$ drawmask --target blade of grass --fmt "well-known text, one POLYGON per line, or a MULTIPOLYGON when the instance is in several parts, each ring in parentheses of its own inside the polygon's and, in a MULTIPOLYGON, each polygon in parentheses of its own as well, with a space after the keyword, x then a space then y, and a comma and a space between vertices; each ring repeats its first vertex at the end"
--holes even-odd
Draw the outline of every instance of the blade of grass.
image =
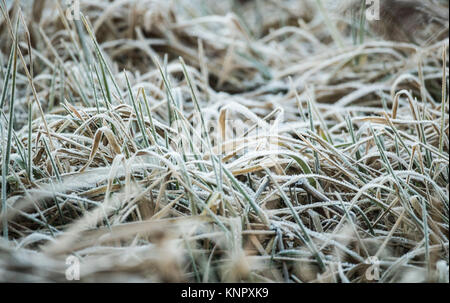
MULTIPOLYGON (((13 65, 11 94, 9 108, 8 132, 7 135, 7 144, 3 163, 2 168, 2 202, 3 226, 2 230, 4 238, 8 240, 9 236, 8 235, 7 206, 7 194, 6 190, 7 184, 6 179, 9 172, 10 152, 11 154, 12 138, 13 130, 14 114, 15 96, 17 71, 18 43, 17 39, 16 39, 14 45, 13 65)), ((18 32, 19 24, 17 19, 16 30, 16 38, 18 32)))

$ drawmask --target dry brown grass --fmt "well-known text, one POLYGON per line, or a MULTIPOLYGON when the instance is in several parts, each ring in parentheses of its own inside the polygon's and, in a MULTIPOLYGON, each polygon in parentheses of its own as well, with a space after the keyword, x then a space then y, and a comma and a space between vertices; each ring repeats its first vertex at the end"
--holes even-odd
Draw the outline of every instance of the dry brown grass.
MULTIPOLYGON (((378 257, 381 282, 448 282, 449 172, 448 37, 448 16, 429 22, 410 23, 420 9, 405 15, 402 31, 416 39, 406 41, 395 33, 383 37, 387 25, 372 24, 364 31, 360 6, 353 0, 335 16, 328 1, 213 1, 209 0, 81 1, 82 21, 68 20, 59 1, 38 1, 32 6, 3 3, 0 18, 2 205, 0 252, 0 281, 65 281, 66 257, 74 254, 81 262, 81 281, 258 282, 367 282, 368 259, 378 257)), ((428 1, 421 5, 441 11, 448 11, 448 1, 428 1)))

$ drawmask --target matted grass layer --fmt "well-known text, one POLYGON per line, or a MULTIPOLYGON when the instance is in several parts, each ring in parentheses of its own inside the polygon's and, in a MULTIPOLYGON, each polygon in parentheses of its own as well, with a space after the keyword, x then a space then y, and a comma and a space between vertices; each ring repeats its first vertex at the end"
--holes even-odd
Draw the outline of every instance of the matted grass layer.
MULTIPOLYGON (((0 281, 66 281, 66 270, 73 260, 80 260, 80 281, 223 282, 448 282, 449 172, 448 38, 441 38, 440 34, 448 31, 448 24, 418 24, 410 34, 428 40, 390 41, 371 33, 359 6, 349 6, 334 15, 327 1, 212 1, 204 0, 80 1, 80 20, 67 19, 66 8, 58 1, 1 1, 0 29, 1 145, 1 200, 0 281)), ((448 1, 429 1, 434 8, 448 11, 448 1)))

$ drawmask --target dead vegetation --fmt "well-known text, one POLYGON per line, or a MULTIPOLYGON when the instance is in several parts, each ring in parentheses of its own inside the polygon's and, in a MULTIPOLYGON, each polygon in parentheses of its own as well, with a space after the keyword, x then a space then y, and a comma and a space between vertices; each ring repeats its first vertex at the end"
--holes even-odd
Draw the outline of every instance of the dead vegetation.
MULTIPOLYGON (((386 23, 366 24, 359 1, 351 1, 335 15, 330 1, 214 1, 210 0, 80 1, 80 20, 70 20, 61 1, 33 1, 33 5, 1 0, 0 39, 2 206, 0 252, 0 281, 66 281, 66 258, 73 254, 81 263, 81 281, 227 282, 448 282, 449 173, 448 18, 440 14, 430 22, 414 22, 420 8, 404 14, 401 30, 389 18, 390 26, 415 39, 409 40, 393 30, 386 36, 386 23), (379 279, 370 280, 379 268, 379 279)), ((421 7, 431 7, 433 11, 448 11, 448 1, 423 1, 421 7)), ((416 1, 386 1, 391 5, 411 3, 416 1)))

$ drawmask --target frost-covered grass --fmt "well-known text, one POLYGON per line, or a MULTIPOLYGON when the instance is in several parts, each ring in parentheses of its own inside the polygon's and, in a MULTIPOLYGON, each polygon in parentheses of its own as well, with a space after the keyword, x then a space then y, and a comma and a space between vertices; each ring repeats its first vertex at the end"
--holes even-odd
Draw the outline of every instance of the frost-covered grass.
MULTIPOLYGON (((356 9, 353 17, 333 15, 325 1, 212 1, 206 0, 80 1, 81 20, 68 20, 60 1, 29 1, 18 6, 1 0, 0 30, 1 144, 1 202, 0 281, 65 281, 66 259, 71 254, 81 261, 81 281, 258 282, 368 282, 379 268, 379 282, 448 282, 449 172, 448 38, 421 44, 386 40, 373 34, 356 9)), ((438 5, 448 11, 448 1, 438 5)))

